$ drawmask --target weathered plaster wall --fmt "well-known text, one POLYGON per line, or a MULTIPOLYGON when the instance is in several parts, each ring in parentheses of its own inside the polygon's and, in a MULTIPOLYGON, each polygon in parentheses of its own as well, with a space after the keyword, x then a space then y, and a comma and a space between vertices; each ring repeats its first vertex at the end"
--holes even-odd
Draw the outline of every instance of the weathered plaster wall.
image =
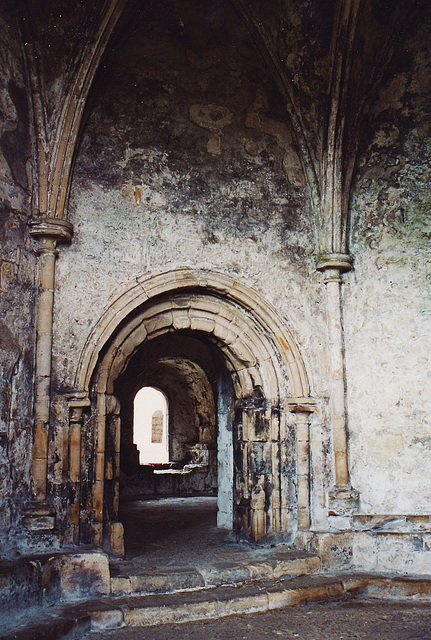
POLYGON ((429 98, 431 83, 429 17, 415 37, 406 41, 396 54, 371 111, 367 144, 359 160, 359 170, 353 197, 352 214, 353 221, 352 250, 355 257, 355 272, 348 276, 345 288, 345 322, 351 444, 350 454, 353 483, 360 493, 363 513, 430 513, 431 478, 428 470, 431 464, 431 399, 428 391, 431 378, 431 306, 430 215, 431 107, 429 98))
MULTIPOLYGON (((76 230, 71 247, 60 247, 55 305, 53 393, 72 390, 78 357, 91 330, 116 293, 125 290, 136 277, 185 266, 225 271, 263 294, 287 322, 301 350, 318 406, 311 425, 312 499, 313 527, 320 530, 328 526, 325 491, 332 485, 333 458, 328 407, 329 389, 324 284, 314 269, 318 189, 326 184, 325 159, 331 98, 333 2, 312 0, 300 3, 250 1, 240 17, 228 0, 202 2, 167 0, 145 8, 140 0, 129 0, 102 63, 90 96, 72 187, 69 216, 76 230), (314 189, 309 189, 304 172, 315 173, 314 189), (303 145, 300 152, 292 131, 292 116, 296 116, 296 137, 303 145)), ((353 486, 360 491, 362 513, 430 513, 431 403, 428 391, 430 383, 430 137, 430 9, 426 2, 410 3, 421 10, 410 24, 402 19, 409 3, 392 0, 386 3, 363 2, 356 34, 352 72, 339 101, 347 132, 339 158, 345 171, 361 138, 351 206, 351 249, 356 269, 345 276, 344 309, 350 467, 353 486), (368 96, 371 107, 364 126, 360 124, 361 103, 387 62, 392 57, 378 92, 368 96)), ((80 70, 87 40, 92 40, 103 1, 16 2, 4 0, 0 8, 0 381, 0 551, 16 547, 20 507, 30 492, 36 258, 26 228, 31 209, 37 207, 37 180, 32 149, 32 121, 23 52, 31 49, 42 109, 37 128, 48 158, 58 150, 63 106, 80 70)), ((67 431, 50 433, 50 477, 68 493, 62 460, 67 458, 67 431)), ((395 551, 381 551, 383 560, 369 559, 369 533, 361 533, 356 544, 356 567, 390 567, 395 551)), ((52 423, 68 421, 54 412, 52 423)), ((407 546, 400 567, 412 552, 407 546)))
MULTIPOLYGON (((329 383, 327 371, 325 301, 322 277, 314 272, 315 237, 311 201, 288 124, 284 106, 236 14, 226 6, 227 13, 208 24, 206 15, 174 14, 168 22, 156 6, 115 49, 95 84, 76 166, 69 212, 76 232, 71 246, 62 249, 58 265, 55 330, 55 390, 72 388, 77 358, 89 333, 113 297, 139 275, 164 271, 181 265, 214 269, 233 274, 241 281, 258 289, 286 320, 302 352, 319 407, 311 431, 314 526, 325 527, 325 490, 332 482, 332 456, 327 406, 329 383)), ((352 202, 352 248, 356 270, 345 277, 344 290, 350 448, 352 483, 361 493, 363 512, 427 512, 429 492, 421 470, 429 464, 426 387, 430 384, 425 353, 429 328, 428 240, 424 230, 428 208, 429 134, 428 71, 429 46, 424 29, 396 55, 373 106, 363 140, 352 202)), ((308 78, 304 61, 287 57, 287 65, 311 87, 315 76, 320 79, 320 88, 301 96, 308 109, 310 136, 319 117, 325 50, 314 42, 320 63, 308 78)), ((322 141, 321 129, 315 129, 315 154, 318 158, 322 141)))
POLYGON ((12 8, 6 1, 0 9, 0 306, 0 490, 0 553, 15 545, 11 533, 19 523, 19 508, 22 497, 28 496, 31 455, 31 448, 33 367, 34 275, 35 258, 27 234, 26 223, 29 216, 29 197, 31 174, 30 120, 20 41, 12 8))
MULTIPOLYGON (((239 279, 258 286, 276 306, 284 298, 284 310, 292 306, 303 320, 305 298, 295 299, 301 288, 291 274, 293 269, 305 282, 313 249, 313 237, 309 219, 300 217, 293 203, 305 209, 303 194, 290 182, 283 166, 289 134, 274 105, 271 111, 261 97, 265 91, 267 105, 274 103, 274 89, 262 76, 251 81, 241 76, 244 64, 229 50, 221 62, 212 53, 209 63, 198 65, 176 35, 152 33, 138 32, 99 81, 77 164, 70 218, 75 227, 75 237, 70 248, 62 248, 58 265, 55 337, 55 382, 61 390, 72 386, 77 359, 90 330, 109 303, 110 296, 147 270, 154 272, 182 265, 198 266, 236 273, 239 279), (275 277, 285 262, 288 287, 275 277), (295 228, 301 239, 293 242, 290 227, 295 228), (241 81, 241 92, 237 91, 238 77, 241 81)), ((321 315, 321 332, 325 331, 324 319, 321 315)), ((59 434, 58 447, 64 442, 59 434)))
MULTIPOLYGON (((147 17, 114 54, 96 84, 76 166, 69 214, 75 230, 72 246, 62 248, 57 271, 54 368, 56 390, 66 390, 72 386, 79 354, 89 333, 116 292, 122 291, 139 275, 185 266, 206 268, 234 274, 239 281, 258 289, 286 320, 302 350, 312 382, 313 394, 323 399, 315 433, 315 453, 323 459, 315 474, 320 486, 330 483, 320 442, 328 392, 324 344, 326 333, 324 294, 319 277, 314 275, 314 232, 307 192, 282 102, 234 12, 203 25, 191 13, 184 22, 194 21, 186 33, 176 19, 165 24, 163 14, 147 17)), ((324 512, 324 489, 316 502, 316 515, 324 512)))
MULTIPOLYGON (((70 345, 74 344, 74 354, 81 349, 90 330, 115 293, 122 290, 138 275, 188 265, 227 271, 259 290, 277 307, 306 348, 323 340, 326 328, 319 280, 308 281, 313 268, 314 233, 305 187, 292 184, 285 167, 294 151, 280 99, 249 42, 243 43, 244 29, 236 17, 228 16, 235 41, 225 35, 216 46, 220 34, 200 34, 200 42, 184 43, 177 22, 168 29, 144 20, 99 79, 77 162, 69 216, 76 229, 71 247, 63 248, 58 265, 58 298, 56 328, 56 365, 58 389, 72 384, 76 365, 75 355, 70 359, 70 345)), ((312 373, 324 368, 313 365, 314 352, 307 361, 312 373)))

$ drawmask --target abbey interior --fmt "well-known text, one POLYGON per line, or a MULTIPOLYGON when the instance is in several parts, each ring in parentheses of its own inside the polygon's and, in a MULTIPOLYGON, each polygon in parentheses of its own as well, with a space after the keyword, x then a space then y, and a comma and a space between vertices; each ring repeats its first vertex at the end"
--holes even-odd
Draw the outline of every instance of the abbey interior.
MULTIPOLYGON (((4 561, 27 572, 26 557, 51 558, 64 582, 88 563, 94 575, 109 569, 109 559, 128 557, 120 506, 130 497, 211 496, 217 501, 217 527, 258 548, 268 545, 314 553, 325 570, 431 575, 431 367, 430 350, 431 4, 423 0, 158 0, 3 0, 0 6, 0 128, 1 299, 0 336, 0 547, 4 561), (167 399, 167 463, 141 464, 134 436, 133 398, 144 386, 160 390, 167 399)), ((4 592, 5 603, 22 598, 17 570, 12 567, 4 592)), ((42 590, 45 562, 40 560, 32 588, 42 590)))

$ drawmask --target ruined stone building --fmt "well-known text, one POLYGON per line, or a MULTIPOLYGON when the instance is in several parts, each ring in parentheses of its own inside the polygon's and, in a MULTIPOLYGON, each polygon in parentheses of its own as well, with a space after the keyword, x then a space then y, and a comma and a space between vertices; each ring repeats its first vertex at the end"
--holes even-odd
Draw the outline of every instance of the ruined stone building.
MULTIPOLYGON (((218 494, 218 525, 256 542, 281 542, 319 554, 329 568, 431 574, 431 369, 430 350, 431 4, 426 0, 77 0, 2 0, 0 7, 0 211, 1 215, 0 418, 0 543, 3 557, 76 549, 124 554, 123 526, 119 512, 124 495, 137 490, 146 495, 218 494), (142 387, 158 388, 167 397, 167 460, 180 472, 187 464, 198 470, 181 481, 140 463, 133 432, 133 398, 142 387)), ((162 413, 154 417, 153 441, 162 442, 162 413)))

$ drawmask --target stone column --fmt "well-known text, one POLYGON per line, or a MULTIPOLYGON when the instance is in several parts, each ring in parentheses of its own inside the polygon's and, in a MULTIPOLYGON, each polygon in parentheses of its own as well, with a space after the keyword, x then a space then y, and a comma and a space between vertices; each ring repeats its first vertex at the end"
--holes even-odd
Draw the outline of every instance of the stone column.
POLYGON ((309 440, 310 414, 314 412, 315 408, 315 401, 311 398, 296 398, 288 401, 289 408, 291 412, 295 413, 296 419, 296 453, 297 475, 297 493, 298 531, 308 531, 311 525, 310 494, 310 445, 309 440))
POLYGON ((97 419, 95 451, 95 470, 93 492, 93 514, 94 520, 93 524, 94 542, 97 546, 102 547, 103 541, 103 507, 105 474, 105 453, 106 431, 106 395, 103 393, 97 393, 97 419))
POLYGON ((352 269, 352 260, 349 255, 336 253, 323 256, 317 265, 317 269, 323 273, 326 291, 329 355, 331 378, 331 402, 332 432, 334 455, 334 467, 335 483, 329 494, 329 512, 333 515, 346 515, 354 512, 358 509, 359 493, 351 487, 348 462, 346 388, 343 326, 342 322, 341 279, 341 274, 352 269))
POLYGON ((119 511, 119 490, 120 468, 120 447, 121 431, 120 404, 117 398, 112 395, 106 395, 106 423, 105 446, 105 486, 104 497, 105 511, 104 516, 108 537, 110 553, 123 557, 125 552, 124 547, 124 529, 122 523, 118 521, 119 511))
POLYGON ((72 487, 73 496, 69 508, 69 519, 71 526, 71 532, 70 541, 77 545, 80 540, 80 521, 81 499, 81 436, 82 426, 84 419, 83 413, 86 408, 90 407, 90 400, 86 394, 69 396, 70 421, 69 422, 69 477, 72 487))
POLYGON ((40 279, 36 331, 35 382, 34 415, 34 433, 32 467, 33 491, 36 501, 44 501, 47 496, 47 479, 48 435, 50 412, 50 400, 52 341, 55 274, 55 263, 57 255, 57 245, 62 242, 70 242, 72 235, 72 225, 64 220, 52 219, 38 219, 30 222, 30 234, 39 241, 38 253, 40 257, 39 273, 40 279))
POLYGON ((252 539, 257 542, 267 534, 267 526, 266 522, 267 518, 265 501, 265 493, 264 486, 265 480, 263 476, 261 476, 251 490, 250 509, 250 530, 252 539))

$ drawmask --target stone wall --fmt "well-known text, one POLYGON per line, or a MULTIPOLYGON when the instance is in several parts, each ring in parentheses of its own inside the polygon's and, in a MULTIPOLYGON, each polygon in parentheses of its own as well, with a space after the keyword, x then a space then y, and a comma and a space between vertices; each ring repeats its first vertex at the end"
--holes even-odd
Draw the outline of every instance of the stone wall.
MULTIPOLYGON (((212 22, 203 34, 200 25, 191 30, 195 40, 188 41, 177 24, 166 23, 157 15, 143 19, 138 29, 128 36, 97 79, 76 164, 69 215, 75 230, 71 246, 62 248, 57 270, 54 369, 55 391, 66 392, 73 386, 78 356, 91 329, 116 295, 127 289, 137 276, 155 274, 182 266, 210 269, 234 276, 238 281, 257 289, 285 320, 301 347, 312 382, 313 394, 320 399, 320 422, 326 411, 328 391, 326 352, 323 348, 326 332, 324 293, 314 270, 314 229, 307 189, 299 168, 282 101, 273 83, 269 79, 237 15, 230 10, 211 34, 212 22), (230 24, 230 37, 222 33, 225 24, 230 24)), ((321 487, 331 485, 330 464, 321 452, 324 469, 315 470, 321 487)), ((325 420, 325 440, 328 436, 328 425, 325 420)))
POLYGON ((313 225, 305 198, 306 190, 292 186, 282 165, 289 145, 289 134, 282 115, 282 105, 271 83, 259 68, 259 58, 252 58, 260 77, 256 81, 248 80, 231 50, 217 53, 226 56, 219 63, 188 60, 184 44, 175 42, 165 53, 157 32, 152 42, 143 22, 142 32, 135 36, 101 78, 84 133, 73 184, 70 217, 76 228, 72 245, 63 250, 58 267, 59 299, 68 303, 59 302, 56 335, 58 349, 58 388, 72 383, 75 361, 63 361, 69 349, 69 336, 62 336, 61 326, 70 327, 72 341, 79 351, 91 327, 115 295, 124 290, 138 275, 197 265, 227 272, 255 287, 292 320, 288 322, 303 344, 310 344, 312 323, 323 337, 325 330, 324 309, 316 315, 314 301, 321 302, 318 284, 307 279, 314 270, 314 246, 313 225), (216 154, 209 142, 216 128, 221 144, 216 154), (168 60, 150 58, 155 49, 168 60), (222 123, 225 110, 230 124, 222 123))
MULTIPOLYGON (((156 3, 151 7, 129 0, 98 70, 87 102, 66 215, 75 228, 71 245, 60 248, 55 292, 52 393, 55 400, 74 390, 77 362, 92 328, 116 297, 140 277, 185 267, 219 271, 258 291, 274 307, 290 329, 303 357, 317 406, 311 425, 311 493, 313 529, 320 531, 337 526, 328 516, 327 491, 334 483, 325 285, 315 266, 320 218, 308 172, 313 161, 319 186, 325 183, 324 157, 328 114, 331 2, 309 2, 296 9, 265 11, 264 3, 250 2, 249 10, 265 28, 267 52, 258 47, 255 29, 229 2, 205 3, 156 3), (311 161, 293 133, 289 96, 296 105, 305 137, 310 143, 311 161), (290 82, 290 93, 276 81, 284 73, 290 82), (310 20, 319 25, 310 38, 310 20)), ((430 83, 430 12, 425 3, 412 25, 396 23, 397 32, 385 42, 392 24, 371 2, 360 20, 351 90, 343 106, 350 131, 342 159, 347 164, 355 136, 360 137, 350 205, 350 246, 355 269, 344 276, 343 295, 348 411, 349 458, 352 484, 360 493, 362 514, 429 514, 431 437, 429 422, 430 342, 430 83), (381 35, 384 76, 370 89, 367 73, 381 35), (365 121, 359 121, 357 105, 368 86, 365 121)), ((1 297, 0 338, 0 527, 11 544, 19 523, 20 506, 30 489, 36 262, 26 227, 38 187, 32 147, 32 119, 23 53, 27 37, 21 38, 14 2, 4 2, 0 11, 0 134, 1 297)), ((76 14, 62 2, 37 5, 29 3, 38 50, 47 157, 61 138, 61 108, 71 89, 98 10, 97 3, 77 3, 76 14)), ((58 510, 66 504, 62 457, 67 448, 67 434, 56 427, 67 422, 61 402, 55 403, 49 458, 50 480, 59 485, 58 510)))
MULTIPOLYGON (((210 38, 186 42, 178 25, 163 25, 160 16, 143 23, 121 46, 98 79, 77 162, 70 211, 75 228, 75 242, 62 252, 59 268, 56 328, 56 383, 59 391, 73 384, 75 355, 83 346, 88 333, 115 294, 125 289, 135 277, 181 266, 209 268, 236 275, 240 281, 259 290, 287 321, 301 349, 319 406, 312 428, 313 502, 315 527, 327 526, 326 489, 333 483, 331 440, 327 411, 329 388, 326 355, 325 302, 321 275, 314 273, 314 234, 309 195, 304 183, 287 168, 295 152, 280 97, 262 70, 244 31, 233 13, 229 17, 237 36, 234 49, 226 39, 218 48, 210 38)), ((429 463, 425 399, 419 397, 429 375, 422 341, 429 330, 425 257, 428 253, 426 223, 427 191, 424 170, 428 163, 425 92, 428 69, 424 67, 422 33, 405 47, 418 49, 407 61, 402 52, 394 59, 367 121, 367 135, 363 140, 352 204, 352 249, 356 269, 345 277, 344 293, 352 483, 360 491, 364 513, 428 512, 427 491, 417 493, 418 483, 423 483, 421 469, 429 463), (401 86, 409 103, 399 102, 401 86)))
POLYGON ((352 205, 352 251, 355 258, 355 271, 347 276, 345 291, 345 327, 351 443, 350 457, 354 486, 361 491, 361 512, 366 513, 430 513, 431 478, 427 471, 431 463, 431 398, 428 392, 431 376, 429 346, 431 342, 430 184, 431 128, 429 36, 430 17, 414 37, 407 39, 396 53, 370 112, 367 136, 360 158, 352 205))
MULTIPOLYGON (((120 51, 98 78, 77 161, 69 215, 76 229, 73 244, 62 253, 58 271, 59 294, 68 304, 60 303, 56 339, 59 347, 58 388, 71 383, 74 362, 64 363, 64 355, 68 349, 60 327, 69 326, 77 348, 82 347, 88 332, 116 292, 122 291, 138 275, 186 266, 199 266, 231 273, 258 289, 292 318, 291 326, 308 340, 307 316, 313 314, 308 295, 299 288, 303 282, 316 298, 314 283, 307 284, 309 273, 313 273, 314 230, 304 185, 294 180, 288 170, 290 156, 295 154, 281 99, 262 67, 237 15, 232 11, 221 19, 216 33, 211 35, 211 23, 203 34, 196 25, 193 43, 186 40, 177 24, 164 25, 161 16, 145 16, 138 30, 125 39, 120 51), (224 23, 230 24, 229 36, 221 34, 224 23), (91 318, 86 312, 91 303, 91 318)), ((325 331, 323 311, 320 331, 325 331)))
POLYGON ((28 497, 29 493, 32 435, 32 411, 35 280, 34 268, 35 260, 27 232, 27 220, 29 216, 32 173, 32 157, 29 108, 19 32, 17 22, 11 18, 14 14, 10 3, 5 2, 0 9, 0 306, 0 377, 1 381, 0 406, 0 553, 16 547, 13 536, 20 521, 20 506, 24 497, 28 497))

